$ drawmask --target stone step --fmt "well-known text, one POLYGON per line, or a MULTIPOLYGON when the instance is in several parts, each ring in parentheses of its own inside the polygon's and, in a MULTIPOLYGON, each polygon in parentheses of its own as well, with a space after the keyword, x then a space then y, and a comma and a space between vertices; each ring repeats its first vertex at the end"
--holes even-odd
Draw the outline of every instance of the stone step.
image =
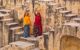
POLYGON ((13 31, 15 30, 23 28, 20 26, 16 26, 18 27, 13 27, 9 29, 13 31))
POLYGON ((64 10, 60 10, 62 11, 58 11, 63 14, 68 14, 72 12, 73 11, 64 10))
POLYGON ((12 11, 8 9, 0 9, 0 12, 4 12, 8 13, 12 11))
POLYGON ((12 23, 8 23, 5 25, 9 26, 16 25, 19 23, 14 22, 12 23))
POLYGON ((24 33, 24 31, 21 31, 14 34, 19 35, 20 35, 24 33))
POLYGON ((0 18, 2 18, 8 16, 10 15, 8 13, 2 14, 4 13, 0 13, 0 18))
POLYGON ((74 17, 77 17, 77 15, 72 13, 73 14, 68 14, 64 16, 68 18, 74 17))
POLYGON ((62 25, 69 26, 76 27, 80 27, 80 23, 74 22, 67 22, 62 25))
POLYGON ((40 37, 28 37, 26 38, 22 37, 19 39, 30 42, 35 44, 36 48, 39 44, 39 42, 42 38, 42 36, 38 36, 40 37))
POLYGON ((21 39, 29 41, 37 41, 43 37, 44 36, 33 37, 34 36, 30 37, 26 37, 28 38, 21 37, 21 39))
POLYGON ((16 41, 20 40, 20 36, 21 38, 22 36, 24 32, 25 31, 19 31, 21 32, 16 32, 15 35, 15 41, 16 41))
POLYGON ((29 42, 17 41, 15 42, 13 42, 8 45, 11 45, 13 47, 18 47, 18 49, 22 49, 23 50, 27 49, 30 50, 35 48, 35 44, 29 42))
POLYGON ((78 18, 74 18, 71 20, 76 21, 80 21, 80 20, 79 16, 78 18))
POLYGON ((56 10, 65 9, 65 7, 57 7, 56 10))
POLYGON ((21 40, 30 42, 35 44, 35 47, 38 47, 41 39, 42 39, 42 36, 38 36, 40 37, 28 37, 26 38, 22 37, 20 38, 21 40))
POLYGON ((13 19, 14 18, 10 18, 1 20, 0 21, 12 21, 13 19))
POLYGON ((37 41, 38 39, 39 38, 33 37, 26 37, 28 38, 21 37, 21 39, 33 42, 33 41, 37 41))

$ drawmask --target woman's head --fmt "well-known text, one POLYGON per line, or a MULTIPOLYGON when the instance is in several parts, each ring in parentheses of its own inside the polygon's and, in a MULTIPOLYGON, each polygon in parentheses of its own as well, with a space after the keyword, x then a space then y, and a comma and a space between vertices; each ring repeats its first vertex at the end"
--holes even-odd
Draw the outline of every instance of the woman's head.
POLYGON ((25 15, 25 16, 29 16, 29 10, 26 10, 25 15))
POLYGON ((36 9, 35 11, 35 15, 36 14, 40 13, 38 9, 36 9))

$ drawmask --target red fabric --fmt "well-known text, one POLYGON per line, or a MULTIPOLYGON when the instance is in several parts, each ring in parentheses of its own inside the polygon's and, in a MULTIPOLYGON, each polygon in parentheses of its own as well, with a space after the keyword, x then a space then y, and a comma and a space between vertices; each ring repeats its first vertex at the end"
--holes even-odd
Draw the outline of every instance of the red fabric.
POLYGON ((34 24, 37 28, 38 26, 38 32, 36 34, 40 35, 38 36, 42 35, 42 26, 41 17, 40 13, 36 13, 38 14, 35 14, 35 20, 34 24))

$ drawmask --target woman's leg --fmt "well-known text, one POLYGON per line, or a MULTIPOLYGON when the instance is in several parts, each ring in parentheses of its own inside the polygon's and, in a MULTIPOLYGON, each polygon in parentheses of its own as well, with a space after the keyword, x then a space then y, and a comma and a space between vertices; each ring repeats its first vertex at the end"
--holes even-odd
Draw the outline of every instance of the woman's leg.
POLYGON ((38 27, 38 36, 41 36, 42 34, 42 28, 40 24, 38 27))
POLYGON ((28 26, 24 26, 24 31, 23 36, 25 37, 29 37, 30 29, 30 27, 28 26))
POLYGON ((34 31, 35 37, 39 36, 38 35, 38 28, 39 27, 35 26, 34 31))
POLYGON ((31 26, 27 25, 26 30, 26 37, 29 37, 30 35, 29 36, 30 32, 30 27, 31 26))

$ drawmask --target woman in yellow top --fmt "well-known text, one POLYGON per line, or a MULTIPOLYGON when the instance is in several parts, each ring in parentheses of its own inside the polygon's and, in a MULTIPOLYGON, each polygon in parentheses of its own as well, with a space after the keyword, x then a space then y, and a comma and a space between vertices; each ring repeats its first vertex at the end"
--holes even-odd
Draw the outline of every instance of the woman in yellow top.
POLYGON ((30 36, 30 28, 31 22, 29 14, 29 10, 28 9, 24 15, 23 22, 24 27, 24 31, 23 35, 25 38, 30 36))

